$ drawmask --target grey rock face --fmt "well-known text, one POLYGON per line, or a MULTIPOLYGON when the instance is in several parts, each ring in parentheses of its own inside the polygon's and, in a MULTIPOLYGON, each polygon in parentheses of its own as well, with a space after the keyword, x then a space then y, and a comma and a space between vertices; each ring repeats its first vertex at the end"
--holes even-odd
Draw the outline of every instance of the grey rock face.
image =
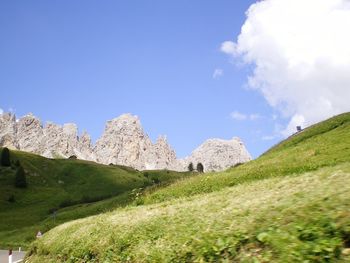
POLYGON ((63 132, 62 127, 53 123, 47 123, 44 129, 43 130, 44 136, 44 140, 46 144, 46 146, 42 155, 49 158, 53 158, 58 157, 60 156, 59 149, 60 148, 62 132, 63 132))
POLYGON ((160 137, 155 144, 153 144, 147 134, 143 130, 141 123, 138 117, 130 114, 124 114, 119 117, 107 122, 104 133, 96 143, 94 150, 97 162, 108 164, 114 164, 130 166, 140 170, 151 169, 170 169, 176 160, 176 155, 167 142, 165 137, 160 137))
POLYGON ((243 163, 247 162, 251 160, 251 156, 246 149, 243 143, 238 137, 234 137, 232 140, 210 139, 206 141, 191 153, 193 154, 184 160, 187 165, 192 162, 195 168, 198 163, 202 163, 204 167, 204 172, 213 171, 221 171, 226 169, 239 163, 243 163))
POLYGON ((0 145, 4 147, 7 147, 11 149, 18 149, 18 145, 16 141, 17 126, 16 125, 16 116, 10 113, 2 113, 4 114, 0 114, 0 145))
POLYGON ((42 154, 43 150, 43 129, 40 120, 31 114, 29 114, 18 120, 17 126, 17 134, 16 136, 19 149, 25 151, 38 154, 42 154))
POLYGON ((72 155, 76 155, 78 158, 88 160, 95 160, 91 145, 91 140, 89 136, 85 134, 82 135, 81 140, 79 140, 77 126, 74 124, 67 124, 60 126, 53 123, 47 123, 44 129, 40 120, 31 114, 29 114, 17 120, 13 114, 8 113, 0 114, 0 146, 29 152, 41 155, 50 158, 56 158, 60 157, 66 158, 72 155))
POLYGON ((141 124, 137 116, 133 116, 130 114, 124 114, 119 117, 107 122, 103 135, 96 143, 94 150, 98 162, 106 164, 112 163, 113 164, 124 165, 133 167, 137 169, 144 169, 146 153, 152 145, 151 141, 143 131, 141 124))
POLYGON ((164 169, 175 170, 179 170, 179 168, 177 160, 175 151, 169 145, 165 136, 160 136, 157 140, 156 142, 147 152, 146 158, 145 169, 150 170, 159 170, 164 169))
POLYGON ((234 138, 228 141, 217 139, 212 139, 208 140, 194 151, 190 156, 184 159, 177 159, 175 151, 170 146, 167 141, 165 136, 160 136, 154 145, 148 136, 144 131, 139 118, 130 114, 124 114, 106 123, 106 127, 100 139, 98 139, 95 146, 92 145, 90 136, 85 132, 79 137, 78 134, 78 127, 74 124, 65 124, 61 126, 53 123, 49 123, 43 128, 40 120, 31 114, 25 116, 17 121, 15 116, 8 113, 0 114, 0 146, 26 151, 42 155, 49 158, 67 158, 74 155, 79 159, 95 161, 104 164, 114 164, 130 166, 140 170, 165 169, 180 171, 187 170, 188 165, 191 161, 196 168, 197 163, 201 162, 204 166, 204 171, 218 171, 223 170, 238 163, 243 163, 252 159, 240 139, 234 138))
POLYGON ((49 158, 67 158, 74 155, 80 159, 91 160, 95 160, 94 156, 92 152, 90 141, 90 137, 84 132, 81 138, 78 137, 78 129, 76 125, 69 123, 62 126, 57 125, 53 123, 47 123, 43 131, 44 135, 43 142, 44 147, 43 148, 44 151, 42 155, 49 158))
POLYGON ((95 152, 94 154, 92 145, 91 141, 91 138, 89 134, 85 131, 84 131, 78 141, 76 152, 79 159, 87 160, 96 161, 95 152))

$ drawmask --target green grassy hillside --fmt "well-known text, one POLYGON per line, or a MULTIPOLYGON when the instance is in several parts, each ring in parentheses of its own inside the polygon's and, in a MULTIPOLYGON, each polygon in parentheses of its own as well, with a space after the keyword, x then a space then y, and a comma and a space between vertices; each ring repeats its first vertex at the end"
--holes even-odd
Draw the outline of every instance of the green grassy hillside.
POLYGON ((313 126, 279 144, 256 160, 224 172, 200 175, 178 181, 168 186, 144 191, 134 206, 119 209, 100 215, 63 224, 45 234, 43 238, 34 242, 31 247, 28 257, 29 262, 232 262, 350 262, 350 114, 343 114, 313 126))
POLYGON ((186 173, 179 173, 167 171, 150 171, 143 173, 127 167, 119 166, 107 166, 85 161, 68 159, 49 159, 32 154, 16 151, 11 151, 11 162, 15 163, 18 159, 25 170, 28 183, 27 189, 14 188, 15 172, 15 167, 0 167, 0 247, 5 248, 11 246, 26 246, 34 239, 38 230, 45 232, 56 225, 71 220, 108 211, 114 208, 136 201, 140 191, 146 187, 166 184, 172 181, 190 175, 186 173))
POLYGON ((148 204, 172 199, 181 197, 192 196, 196 194, 206 193, 221 190, 222 188, 234 186, 238 184, 274 177, 278 177, 307 172, 316 170, 322 167, 331 166, 350 161, 350 113, 339 115, 328 120, 315 125, 293 136, 277 145, 257 159, 245 164, 220 173, 205 174, 204 176, 193 177, 189 179, 178 182, 168 187, 147 195, 144 198, 144 203, 148 204))

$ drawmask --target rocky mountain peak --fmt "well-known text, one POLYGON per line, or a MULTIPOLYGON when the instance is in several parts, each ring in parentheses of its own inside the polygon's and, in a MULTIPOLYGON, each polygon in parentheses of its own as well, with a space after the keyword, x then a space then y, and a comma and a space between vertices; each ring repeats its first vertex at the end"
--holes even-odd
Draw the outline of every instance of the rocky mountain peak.
POLYGON ((105 134, 107 132, 113 133, 118 132, 122 132, 127 135, 127 134, 131 134, 136 131, 136 132, 141 134, 143 133, 143 129, 141 125, 141 123, 137 115, 132 115, 128 113, 129 114, 122 114, 122 115, 107 122, 105 130, 105 134))
POLYGON ((137 169, 144 169, 146 151, 150 148, 152 144, 149 138, 144 132, 138 117, 130 114, 124 114, 112 120, 107 122, 104 132, 99 140, 97 140, 94 150, 98 162, 109 164, 115 164, 131 166, 137 169))
POLYGON ((193 151, 190 157, 186 158, 187 163, 191 162, 195 165, 198 163, 202 163, 204 167, 204 171, 218 171, 226 169, 239 163, 244 163, 252 160, 250 155, 244 146, 242 141, 237 137, 235 137, 230 140, 216 139, 210 139, 206 140, 203 144, 193 151))

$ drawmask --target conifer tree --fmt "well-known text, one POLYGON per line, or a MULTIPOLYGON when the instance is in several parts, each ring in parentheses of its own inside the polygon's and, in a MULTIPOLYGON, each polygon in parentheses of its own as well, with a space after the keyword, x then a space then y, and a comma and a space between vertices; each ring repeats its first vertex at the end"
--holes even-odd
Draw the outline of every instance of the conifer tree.
POLYGON ((192 161, 188 166, 188 171, 192 172, 194 169, 192 161))
POLYGON ((197 166, 197 170, 199 173, 203 173, 204 171, 204 167, 202 163, 198 163, 197 166))
POLYGON ((6 166, 7 167, 11 166, 10 157, 10 153, 9 149, 5 147, 1 152, 1 159, 0 161, 2 166, 6 166))

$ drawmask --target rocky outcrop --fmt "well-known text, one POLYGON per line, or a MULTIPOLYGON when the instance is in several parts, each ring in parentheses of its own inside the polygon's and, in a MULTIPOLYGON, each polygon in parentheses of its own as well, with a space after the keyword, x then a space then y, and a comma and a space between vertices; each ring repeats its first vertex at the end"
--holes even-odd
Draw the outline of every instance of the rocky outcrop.
POLYGON ((108 163, 130 166, 139 169, 145 169, 146 152, 150 149, 152 145, 151 141, 143 131, 141 124, 137 116, 133 116, 129 114, 124 114, 119 117, 107 122, 103 135, 96 143, 94 150, 97 157, 97 162, 108 164, 108 163))
POLYGON ((212 139, 207 141, 199 147, 188 157, 184 159, 177 159, 175 151, 170 147, 165 136, 160 136, 154 145, 143 129, 139 118, 130 114, 124 114, 114 119, 107 122, 105 129, 101 137, 93 147, 90 136, 85 132, 79 137, 77 125, 70 123, 62 126, 49 122, 43 127, 40 120, 31 114, 29 114, 17 120, 13 114, 8 113, 0 114, 0 146, 26 151, 42 155, 49 158, 67 158, 73 155, 80 159, 89 160, 105 164, 113 164, 130 166, 140 170, 165 169, 181 171, 187 170, 188 164, 192 162, 196 166, 199 162, 203 164, 205 171, 220 171, 236 164, 249 161, 251 158, 240 139, 234 138, 228 141, 217 139, 212 139))
POLYGON ((85 130, 79 138, 78 137, 78 142, 76 152, 75 150, 76 156, 80 159, 87 160, 96 161, 96 157, 94 152, 93 151, 92 143, 90 135, 89 135, 85 130))
POLYGON ((177 170, 181 169, 181 166, 178 165, 178 160, 177 160, 175 151, 169 145, 165 136, 160 136, 157 140, 156 142, 147 153, 146 158, 145 169, 150 170, 158 170, 162 169, 177 170))
POLYGON ((43 140, 44 135, 43 134, 43 128, 40 120, 31 114, 29 114, 18 120, 17 126, 17 133, 16 137, 19 149, 21 150, 38 154, 42 154, 44 149, 43 140))
POLYGON ((206 141, 196 149, 192 153, 189 157, 185 159, 185 164, 193 163, 195 169, 198 163, 202 163, 204 167, 204 172, 213 171, 221 171, 233 166, 239 163, 243 163, 247 162, 251 160, 251 156, 246 149, 243 143, 238 137, 234 137, 232 140, 210 139, 206 141))
POLYGON ((4 114, 0 114, 0 146, 7 147, 11 149, 18 149, 18 146, 16 138, 17 130, 16 119, 15 115, 14 115, 10 113, 2 113, 4 114))
POLYGON ((76 125, 72 123, 68 123, 61 126, 50 122, 46 124, 45 128, 43 129, 44 137, 42 142, 44 151, 42 155, 49 158, 66 158, 74 155, 81 159, 94 161, 95 159, 92 149, 90 137, 85 131, 80 138, 78 135, 78 129, 76 125))
POLYGON ((91 139, 87 134, 83 134, 80 139, 78 136, 78 130, 76 124, 66 124, 62 126, 49 122, 43 127, 40 120, 32 114, 28 114, 17 121, 15 115, 9 113, 0 114, 0 146, 7 147, 37 154, 50 158, 66 158, 75 154, 79 159, 91 160, 95 160, 91 145, 91 139))
POLYGON ((144 132, 139 118, 130 114, 124 114, 119 117, 107 122, 103 135, 101 137, 96 143, 94 150, 97 162, 108 164, 113 164, 130 166, 140 170, 151 169, 166 169, 175 168, 176 155, 167 142, 165 137, 160 137, 154 145, 148 136, 145 132, 144 132))

